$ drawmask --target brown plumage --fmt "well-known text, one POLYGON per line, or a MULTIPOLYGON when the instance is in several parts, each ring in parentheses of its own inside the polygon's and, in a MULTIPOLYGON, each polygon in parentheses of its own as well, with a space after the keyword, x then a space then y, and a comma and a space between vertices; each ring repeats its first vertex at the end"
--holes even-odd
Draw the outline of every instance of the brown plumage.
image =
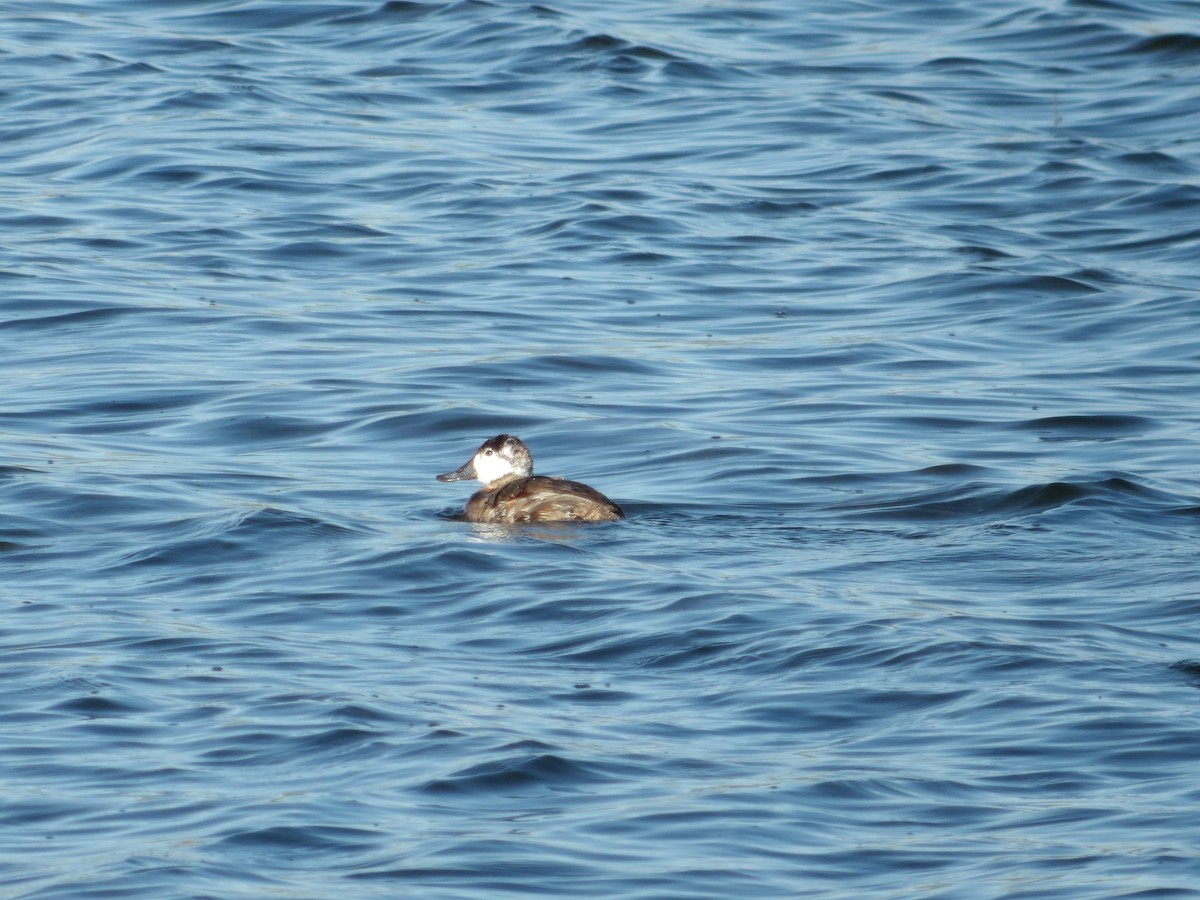
POLYGON ((469 461, 457 470, 436 477, 444 482, 476 478, 484 483, 484 487, 470 498, 465 509, 466 521, 495 524, 511 524, 549 522, 596 522, 622 519, 625 515, 618 505, 590 486, 566 479, 533 475, 533 461, 527 446, 516 436, 501 434, 484 442, 469 461))

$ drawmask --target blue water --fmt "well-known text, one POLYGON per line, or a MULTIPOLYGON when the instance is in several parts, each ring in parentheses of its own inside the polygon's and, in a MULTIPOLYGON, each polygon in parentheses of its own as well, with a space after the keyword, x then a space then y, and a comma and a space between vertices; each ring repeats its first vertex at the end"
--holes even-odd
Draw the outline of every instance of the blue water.
POLYGON ((0 15, 0 591, 0 654, 0 893, 7 897, 994 897, 1195 896, 1200 880, 1200 92, 1200 3, 1108 0, 729 0, 682 2, 11 0, 0 15), (588 481, 626 508, 627 521, 581 529, 479 530, 459 518, 470 488, 434 481, 501 430, 524 437, 543 472, 588 481))

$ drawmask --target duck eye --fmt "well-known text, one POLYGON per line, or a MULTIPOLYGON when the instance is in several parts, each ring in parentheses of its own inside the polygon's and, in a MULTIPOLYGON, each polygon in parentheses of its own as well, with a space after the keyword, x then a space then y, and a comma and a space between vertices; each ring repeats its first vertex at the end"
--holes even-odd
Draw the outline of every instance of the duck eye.
POLYGON ((493 455, 493 451, 489 448, 485 453, 486 456, 491 456, 493 455))

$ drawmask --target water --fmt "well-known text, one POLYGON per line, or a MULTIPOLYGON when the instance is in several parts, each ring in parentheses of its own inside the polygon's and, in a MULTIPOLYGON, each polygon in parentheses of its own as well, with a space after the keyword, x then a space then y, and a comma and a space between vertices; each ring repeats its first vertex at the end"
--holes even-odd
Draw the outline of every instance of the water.
POLYGON ((0 577, 4 588, 0 880, 6 897, 367 897, 1193 896, 1200 879, 1200 591, 1196 590, 1200 415, 1200 142, 1200 3, 684 2, 9 2, 0 29, 0 341, 0 577), (543 471, 587 480, 626 507, 628 521, 581 530, 480 531, 457 518, 469 490, 433 480, 500 430, 523 436, 543 471))

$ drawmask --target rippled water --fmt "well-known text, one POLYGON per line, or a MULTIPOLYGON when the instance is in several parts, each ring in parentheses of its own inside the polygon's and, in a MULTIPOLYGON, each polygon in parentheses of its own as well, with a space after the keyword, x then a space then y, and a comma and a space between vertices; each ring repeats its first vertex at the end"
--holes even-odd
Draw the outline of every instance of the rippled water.
POLYGON ((598 896, 1190 896, 1200 882, 1200 594, 1196 580, 1200 511, 1199 2, 703 2, 13 1, 0 32, 0 333, 5 359, 0 420, 0 584, 4 585, 0 882, 8 897, 598 896), (577 530, 486 531, 457 518, 470 489, 433 481, 500 430, 525 437, 543 471, 589 481, 626 507, 628 521, 577 530))

